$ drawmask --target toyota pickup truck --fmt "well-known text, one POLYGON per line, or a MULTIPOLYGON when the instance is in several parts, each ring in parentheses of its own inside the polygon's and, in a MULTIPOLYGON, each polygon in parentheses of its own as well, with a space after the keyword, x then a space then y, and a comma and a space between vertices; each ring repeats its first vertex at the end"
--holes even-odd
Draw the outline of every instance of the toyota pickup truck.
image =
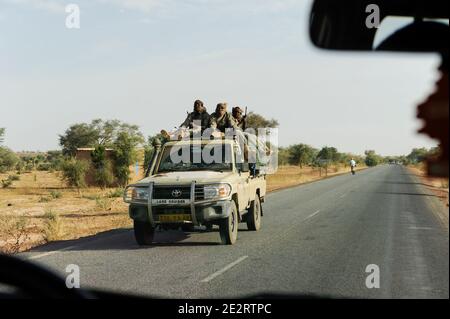
POLYGON ((242 147, 233 139, 203 140, 191 140, 171 141, 161 146, 157 145, 145 178, 135 184, 127 186, 124 193, 124 201, 129 204, 129 214, 134 223, 134 232, 136 240, 139 245, 151 245, 154 239, 155 229, 165 230, 176 229, 188 230, 200 225, 210 230, 214 225, 218 225, 222 244, 232 245, 236 242, 239 223, 246 223, 249 230, 256 231, 260 230, 263 211, 261 205, 264 201, 266 193, 266 175, 260 172, 256 167, 245 162, 242 147))

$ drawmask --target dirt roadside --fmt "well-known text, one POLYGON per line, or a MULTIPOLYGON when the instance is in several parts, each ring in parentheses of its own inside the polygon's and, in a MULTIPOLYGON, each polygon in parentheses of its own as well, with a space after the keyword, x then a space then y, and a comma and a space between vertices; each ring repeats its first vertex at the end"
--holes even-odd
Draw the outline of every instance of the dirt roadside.
POLYGON ((449 229, 449 178, 442 178, 430 177, 426 175, 426 169, 424 165, 420 164, 418 165, 414 165, 408 166, 408 170, 416 177, 427 190, 435 195, 442 205, 436 205, 436 202, 429 201, 432 206, 432 210, 445 227, 449 229))

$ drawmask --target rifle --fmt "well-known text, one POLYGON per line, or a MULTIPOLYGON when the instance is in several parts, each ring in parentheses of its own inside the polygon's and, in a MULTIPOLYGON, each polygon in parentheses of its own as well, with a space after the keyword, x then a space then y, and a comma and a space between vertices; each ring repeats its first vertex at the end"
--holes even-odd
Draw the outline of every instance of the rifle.
POLYGON ((245 109, 245 113, 243 117, 243 129, 245 132, 247 123, 246 121, 247 117, 247 112, 248 108, 246 105, 245 109))

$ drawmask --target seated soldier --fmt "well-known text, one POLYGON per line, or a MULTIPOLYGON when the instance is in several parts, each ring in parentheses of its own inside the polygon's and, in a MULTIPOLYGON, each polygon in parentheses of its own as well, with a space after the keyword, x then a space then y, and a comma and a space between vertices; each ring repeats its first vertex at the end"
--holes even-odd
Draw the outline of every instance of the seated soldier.
POLYGON ((245 131, 247 124, 247 122, 246 115, 244 115, 243 110, 238 106, 237 106, 232 109, 232 115, 238 127, 243 131, 245 131))
POLYGON ((166 130, 161 130, 161 133, 165 138, 173 140, 180 139, 185 137, 189 137, 193 134, 197 133, 202 134, 205 129, 209 126, 210 120, 210 116, 207 112, 202 101, 196 100, 194 103, 194 110, 189 114, 185 120, 178 129, 170 132, 164 131, 166 130))
POLYGON ((238 127, 233 117, 230 113, 227 112, 227 104, 225 103, 219 103, 216 108, 216 111, 212 114, 211 115, 210 124, 210 128, 216 129, 223 133, 225 133, 226 129, 230 128, 231 129, 237 129, 238 127))

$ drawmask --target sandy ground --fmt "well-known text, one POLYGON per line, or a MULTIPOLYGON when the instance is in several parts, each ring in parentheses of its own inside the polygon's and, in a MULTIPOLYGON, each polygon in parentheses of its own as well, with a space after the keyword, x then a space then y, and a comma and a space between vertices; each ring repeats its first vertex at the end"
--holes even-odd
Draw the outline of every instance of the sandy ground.
POLYGON ((420 164, 416 165, 407 167, 411 173, 415 175, 419 178, 422 185, 428 190, 433 193, 440 200, 443 205, 436 205, 436 202, 429 202, 433 207, 433 211, 437 217, 448 230, 449 226, 449 178, 442 178, 428 177, 426 173, 426 168, 424 164, 420 164))
POLYGON ((442 178, 430 177, 426 176, 426 170, 424 165, 416 165, 414 166, 409 166, 408 169, 414 174, 419 177, 424 185, 430 190, 448 207, 449 205, 449 178, 442 178))
MULTIPOLYGON (((132 223, 128 216, 127 206, 118 195, 121 190, 92 188, 82 189, 80 194, 77 190, 69 188, 62 181, 57 171, 53 173, 38 171, 20 174, 20 180, 15 182, 7 189, 0 189, 0 251, 11 253, 19 252, 50 241, 75 239, 96 234, 113 228, 131 227, 132 223)), ((344 173, 349 173, 349 167, 333 167, 329 169, 327 176, 324 170, 320 171, 309 167, 300 168, 295 166, 280 167, 276 174, 268 176, 268 192, 273 191, 344 173)), ((0 180, 6 178, 9 174, 0 174, 0 180)))

